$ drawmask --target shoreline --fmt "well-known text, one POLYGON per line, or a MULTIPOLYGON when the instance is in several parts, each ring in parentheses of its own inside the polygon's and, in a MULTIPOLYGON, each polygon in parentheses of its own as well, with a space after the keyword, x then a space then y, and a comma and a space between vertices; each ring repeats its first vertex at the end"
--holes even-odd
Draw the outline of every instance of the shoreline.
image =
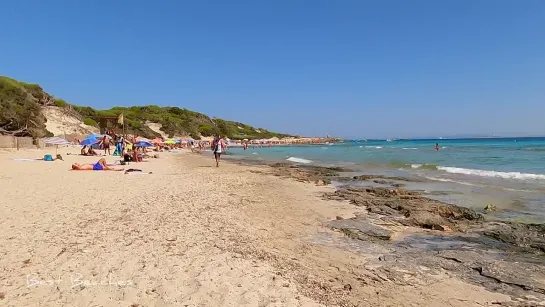
MULTIPOLYGON (((143 163, 131 163, 129 167, 152 171, 153 175, 133 176, 115 172, 72 172, 67 170, 73 161, 91 163, 96 157, 65 156, 65 162, 13 162, 13 158, 40 157, 45 150, 32 151, 0 153, 1 182, 8 192, 0 202, 1 214, 6 217, 0 224, 0 239, 7 243, 0 248, 0 266, 4 271, 0 300, 12 305, 61 304, 137 304, 141 306, 176 306, 187 304, 257 306, 407 306, 479 306, 501 301, 506 306, 519 297, 526 301, 545 300, 542 295, 538 275, 532 285, 495 276, 486 255, 479 258, 483 273, 478 274, 486 283, 473 276, 468 253, 457 253, 444 263, 438 260, 448 258, 445 251, 432 253, 418 247, 422 242, 402 241, 413 232, 454 236, 455 232, 425 229, 399 224, 396 219, 382 219, 357 201, 383 202, 392 199, 392 195, 379 189, 370 190, 349 201, 345 200, 354 194, 340 193, 327 182, 338 169, 277 167, 258 165, 240 165, 225 160, 219 168, 212 167, 213 157, 184 151, 178 154, 160 152, 160 158, 143 163), (50 276, 61 276, 63 283, 56 288, 42 286, 28 288, 24 278, 30 272, 35 273, 45 280, 50 276), (80 274, 91 283, 71 289, 64 282, 72 272, 80 274), (98 285, 110 273, 114 281, 131 282, 130 287, 115 285, 111 290, 98 285), (516 283, 522 283, 534 290, 523 290, 516 283), (437 270, 443 266, 456 266, 451 270, 437 270)), ((421 202, 417 195, 393 195, 395 201, 421 202)), ((540 273, 538 264, 528 262, 525 266, 540 273)), ((472 222, 455 220, 455 229, 472 222)), ((510 272, 515 279, 520 277, 520 272, 510 272)), ((501 264, 512 264, 506 257, 501 264)), ((495 270, 505 273, 505 267, 495 270)))
MULTIPOLYGON (((345 163, 341 162, 335 163, 329 163, 313 161, 309 163, 302 163, 296 160, 292 161, 282 158, 275 159, 268 157, 242 155, 238 153, 232 153, 225 158, 232 162, 250 165, 284 163, 299 166, 338 167, 344 169, 348 176, 367 174, 374 174, 393 177, 405 177, 413 179, 407 185, 407 189, 421 192, 436 200, 470 208, 479 212, 489 205, 494 205, 497 210, 488 212, 489 215, 501 220, 524 221, 530 223, 540 223, 545 217, 545 208, 539 205, 544 201, 543 194, 544 189, 541 183, 513 181, 503 179, 456 174, 435 170, 427 169, 428 165, 424 165, 419 168, 399 168, 399 164, 382 165, 371 163, 365 164, 345 163)), ((378 183, 373 184, 378 187, 387 187, 389 186, 378 183)), ((342 185, 342 182, 334 185, 342 185)))
MULTIPOLYGON (((383 259, 395 259, 397 266, 404 266, 407 271, 419 266, 445 270, 445 259, 453 261, 458 265, 448 264, 452 273, 470 282, 481 285, 491 290, 498 286, 486 279, 491 279, 498 283, 507 283, 514 287, 501 292, 518 297, 528 295, 518 289, 530 290, 540 297, 541 303, 545 303, 545 283, 539 280, 545 276, 545 224, 535 224, 495 219, 487 216, 496 207, 488 206, 479 212, 471 209, 441 202, 419 192, 406 190, 404 186, 422 180, 416 178, 371 174, 346 177, 341 176, 354 170, 310 165, 297 165, 289 163, 266 163, 272 170, 273 175, 319 186, 329 185, 336 181, 341 184, 336 186, 334 192, 324 193, 323 197, 330 200, 347 201, 356 206, 365 208, 368 212, 348 219, 338 217, 326 225, 331 228, 340 231, 349 238, 367 244, 372 243, 375 248, 379 246, 395 250, 387 255, 376 255, 383 259), (425 254, 430 251, 437 253, 434 257, 425 254), (528 268, 536 273, 528 275, 528 268), (473 274, 466 272, 472 270, 478 272, 473 274), (364 183, 354 187, 353 183, 364 183), (402 231, 398 231, 400 227, 407 227, 402 231), (398 260, 405 257, 404 262, 398 260)), ((236 161, 244 166, 247 161, 236 161)))

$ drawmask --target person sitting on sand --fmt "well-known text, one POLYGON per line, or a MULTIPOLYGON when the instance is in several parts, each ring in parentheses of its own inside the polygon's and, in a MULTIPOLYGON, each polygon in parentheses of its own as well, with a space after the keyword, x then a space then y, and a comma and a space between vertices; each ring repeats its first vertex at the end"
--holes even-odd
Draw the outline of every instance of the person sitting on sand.
POLYGON ((84 164, 74 163, 72 166, 72 170, 87 170, 104 171, 108 170, 113 171, 123 171, 123 169, 118 169, 109 167, 106 162, 105 158, 101 158, 97 163, 93 164, 84 164))
POLYGON ((81 150, 80 154, 86 156, 94 156, 99 155, 93 150, 94 149, 90 146, 85 145, 81 150))
POLYGON ((96 153, 92 147, 89 147, 88 155, 96 156, 98 155, 97 151, 96 153))

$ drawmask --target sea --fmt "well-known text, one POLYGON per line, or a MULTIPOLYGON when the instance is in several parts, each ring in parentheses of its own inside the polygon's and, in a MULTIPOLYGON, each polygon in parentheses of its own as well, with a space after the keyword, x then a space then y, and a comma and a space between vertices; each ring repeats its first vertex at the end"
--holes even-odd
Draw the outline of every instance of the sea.
MULTIPOLYGON (((424 182, 409 183, 406 188, 420 191, 429 197, 445 202, 468 207, 480 211, 492 203, 498 210, 486 213, 490 218, 514 220, 525 222, 545 222, 545 137, 522 137, 517 138, 422 139, 370 140, 349 140, 339 143, 316 145, 257 147, 251 147, 246 150, 235 147, 229 148, 229 159, 240 159, 285 162, 297 164, 312 164, 324 166, 337 166, 351 169, 350 175, 363 174, 374 174, 412 177, 424 182), (434 150, 437 143, 440 150, 434 150)), ((373 183, 360 183, 366 186, 373 183)))

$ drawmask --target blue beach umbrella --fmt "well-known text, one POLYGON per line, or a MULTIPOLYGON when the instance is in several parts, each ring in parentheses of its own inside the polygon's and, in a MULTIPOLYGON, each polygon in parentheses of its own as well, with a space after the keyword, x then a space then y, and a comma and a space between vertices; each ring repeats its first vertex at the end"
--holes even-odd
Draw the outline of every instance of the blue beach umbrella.
POLYGON ((97 143, 100 142, 97 138, 93 137, 89 138, 88 136, 87 138, 81 141, 80 145, 84 145, 82 146, 88 145, 92 145, 97 143))
POLYGON ((154 145, 149 142, 144 141, 140 141, 136 143, 135 142, 135 146, 140 147, 153 147, 154 145))
POLYGON ((92 133, 88 135, 85 139, 90 139, 94 138, 97 139, 101 137, 101 135, 97 135, 97 134, 92 133))

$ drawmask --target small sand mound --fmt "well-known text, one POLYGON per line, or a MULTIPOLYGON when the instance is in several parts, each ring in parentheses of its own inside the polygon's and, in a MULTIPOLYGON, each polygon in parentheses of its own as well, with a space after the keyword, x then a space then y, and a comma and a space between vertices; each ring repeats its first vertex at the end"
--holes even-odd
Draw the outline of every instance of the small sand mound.
POLYGON ((159 134, 164 138, 168 138, 168 136, 165 132, 161 130, 162 126, 160 123, 148 122, 146 122, 147 127, 151 129, 153 131, 159 134))

